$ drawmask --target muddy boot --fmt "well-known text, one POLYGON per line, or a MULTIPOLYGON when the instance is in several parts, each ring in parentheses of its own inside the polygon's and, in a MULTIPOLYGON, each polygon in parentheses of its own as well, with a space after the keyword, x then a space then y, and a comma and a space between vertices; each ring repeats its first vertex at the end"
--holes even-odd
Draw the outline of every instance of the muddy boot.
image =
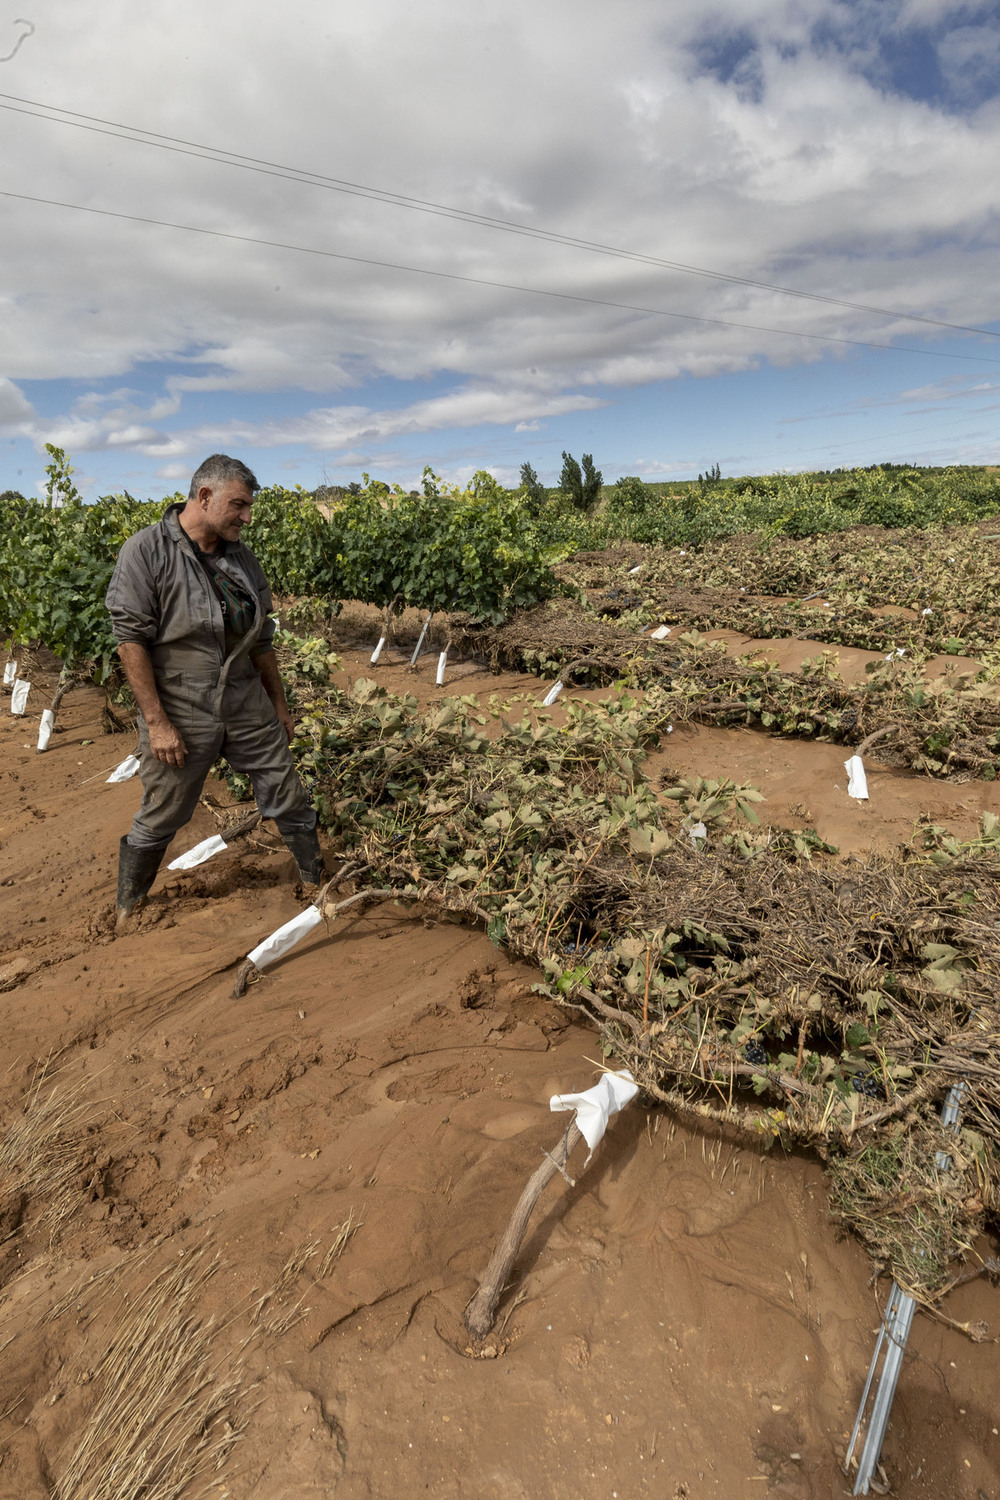
POLYGON ((303 884, 321 885, 326 874, 316 828, 280 832, 295 861, 299 877, 303 884))
POLYGON ((158 871, 164 853, 162 849, 139 848, 128 844, 126 835, 120 840, 119 855, 117 897, 117 929, 121 930, 137 907, 142 905, 158 871))

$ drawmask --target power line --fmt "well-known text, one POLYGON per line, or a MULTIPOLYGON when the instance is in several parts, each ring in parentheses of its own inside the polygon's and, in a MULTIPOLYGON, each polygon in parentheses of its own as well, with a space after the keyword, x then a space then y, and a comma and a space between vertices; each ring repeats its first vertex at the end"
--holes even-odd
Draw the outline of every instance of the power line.
POLYGON ((910 353, 921 356, 1000 364, 998 359, 812 333, 684 313, 494 280, 298 245, 242 234, 167 221, 0 189, 0 196, 20 201, 57 207, 82 213, 314 256, 489 288, 618 310, 757 332, 762 332, 841 345, 910 353))
MULTIPOLYGON (((836 453, 853 446, 856 450, 859 443, 880 444, 884 448, 887 437, 896 440, 898 452, 900 434, 905 438, 912 438, 910 449, 918 448, 922 439, 929 433, 939 433, 943 430, 952 430, 961 424, 967 428, 975 418, 987 418, 990 412, 988 408, 984 410, 971 410, 962 418, 928 425, 922 423, 916 432, 909 423, 886 428, 881 426, 875 434, 866 434, 860 430, 852 437, 839 440, 831 439, 826 441, 817 438, 812 445, 785 450, 781 456, 786 457, 819 452, 836 453)), ((834 418, 820 417, 797 419, 802 424, 834 418)))
POLYGON ((0 93, 0 108, 32 117, 244 170, 285 179, 418 212, 650 266, 891 318, 1000 339, 996 331, 810 292, 675 261, 550 230, 450 206, 234 152, 8 94, 0 93))

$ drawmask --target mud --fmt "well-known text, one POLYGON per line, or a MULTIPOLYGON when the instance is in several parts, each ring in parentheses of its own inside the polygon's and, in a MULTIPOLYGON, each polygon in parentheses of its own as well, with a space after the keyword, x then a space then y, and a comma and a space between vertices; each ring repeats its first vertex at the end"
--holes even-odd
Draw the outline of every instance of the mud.
MULTIPOLYGON (((0 1125, 11 1127, 43 1063, 52 1085, 83 1108, 58 1232, 43 1220, 55 1178, 11 1199, 0 1245, 0 1498, 38 1500, 54 1493, 95 1402, 116 1294, 139 1300, 159 1269, 205 1248, 221 1260, 199 1303, 219 1358, 257 1326, 233 1420, 246 1426, 208 1493, 240 1500, 433 1496, 497 1500, 749 1497, 822 1500, 851 1490, 839 1469, 886 1295, 857 1244, 834 1237, 818 1163, 677 1125, 667 1113, 634 1106, 615 1122, 593 1162, 570 1161, 575 1186, 554 1179, 529 1230, 491 1342, 472 1352, 460 1316, 524 1182, 566 1125, 546 1105, 551 1093, 589 1086, 602 1062, 595 1035, 531 989, 538 974, 505 958, 476 930, 385 904, 310 938, 235 1001, 234 970, 250 947, 300 908, 291 859, 269 831, 189 874, 162 874, 134 931, 116 939, 110 924, 117 842, 138 802, 138 782, 106 787, 103 778, 132 746, 100 731, 100 696, 86 689, 68 696, 49 752, 34 754, 37 720, 0 716, 0 983, 6 1059, 0 1087, 0 1125), (287 1313, 255 1325, 245 1311, 264 1288, 287 1313), (291 1257, 318 1246, 284 1290, 274 1291, 291 1257), (323 1275, 321 1262, 345 1223, 352 1232, 323 1275)), ((905 836, 924 812, 961 830, 1000 795, 984 784, 947 785, 870 770, 871 804, 847 799, 841 749, 703 728, 670 736, 651 766, 752 781, 765 792, 763 819, 803 822, 802 805, 822 835, 857 851, 905 836)), ((997 1347, 918 1315, 884 1454, 894 1493, 906 1497, 998 1497, 997 1347)), ((345 652, 345 676, 374 675, 396 690, 544 695, 537 680, 458 665, 438 691, 431 657, 413 674, 397 659, 371 670, 362 650, 345 652)), ((945 1310, 955 1322, 994 1320, 995 1292, 981 1279, 953 1292, 945 1310)), ((200 806, 181 849, 217 830, 211 809, 200 806)))

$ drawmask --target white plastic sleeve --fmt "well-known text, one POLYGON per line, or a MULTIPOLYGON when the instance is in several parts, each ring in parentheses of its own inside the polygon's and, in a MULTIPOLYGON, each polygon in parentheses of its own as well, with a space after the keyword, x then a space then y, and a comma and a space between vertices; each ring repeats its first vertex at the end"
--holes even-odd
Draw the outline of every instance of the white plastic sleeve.
POLYGON ((248 959, 260 969, 274 962, 285 954, 318 925, 323 921, 322 916, 316 905, 311 905, 274 932, 249 953, 248 959))
POLYGON ((592 1152, 603 1137, 610 1117, 619 1111, 637 1095, 638 1089, 628 1069, 617 1072, 604 1074, 597 1086, 583 1092, 555 1095, 550 1098, 550 1110, 554 1112, 576 1110, 576 1123, 592 1152))
POLYGON ((42 714, 39 729, 37 744, 37 751, 42 752, 47 749, 55 721, 55 715, 51 709, 45 709, 42 714))
POLYGON ((848 775, 848 795, 858 800, 869 800, 869 795, 865 770, 862 758, 858 755, 854 755, 844 762, 845 769, 848 775))
POLYGON ((133 753, 126 757, 112 772, 106 779, 106 784, 113 784, 125 782, 133 777, 139 769, 139 758, 133 753))
POLYGON ((220 835, 212 835, 173 860, 166 867, 170 870, 185 870, 193 868, 199 865, 225 849, 227 845, 220 835))

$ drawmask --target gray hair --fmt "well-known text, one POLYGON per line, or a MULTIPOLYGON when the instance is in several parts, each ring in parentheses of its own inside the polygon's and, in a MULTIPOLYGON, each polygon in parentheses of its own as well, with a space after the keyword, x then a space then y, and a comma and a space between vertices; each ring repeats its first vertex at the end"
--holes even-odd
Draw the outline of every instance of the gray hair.
POLYGON ((259 482, 249 467, 240 460, 218 452, 210 456, 199 465, 192 477, 188 495, 189 500, 196 499, 200 488, 204 486, 214 488, 223 483, 231 481, 238 481, 244 484, 253 496, 260 488, 259 482))

